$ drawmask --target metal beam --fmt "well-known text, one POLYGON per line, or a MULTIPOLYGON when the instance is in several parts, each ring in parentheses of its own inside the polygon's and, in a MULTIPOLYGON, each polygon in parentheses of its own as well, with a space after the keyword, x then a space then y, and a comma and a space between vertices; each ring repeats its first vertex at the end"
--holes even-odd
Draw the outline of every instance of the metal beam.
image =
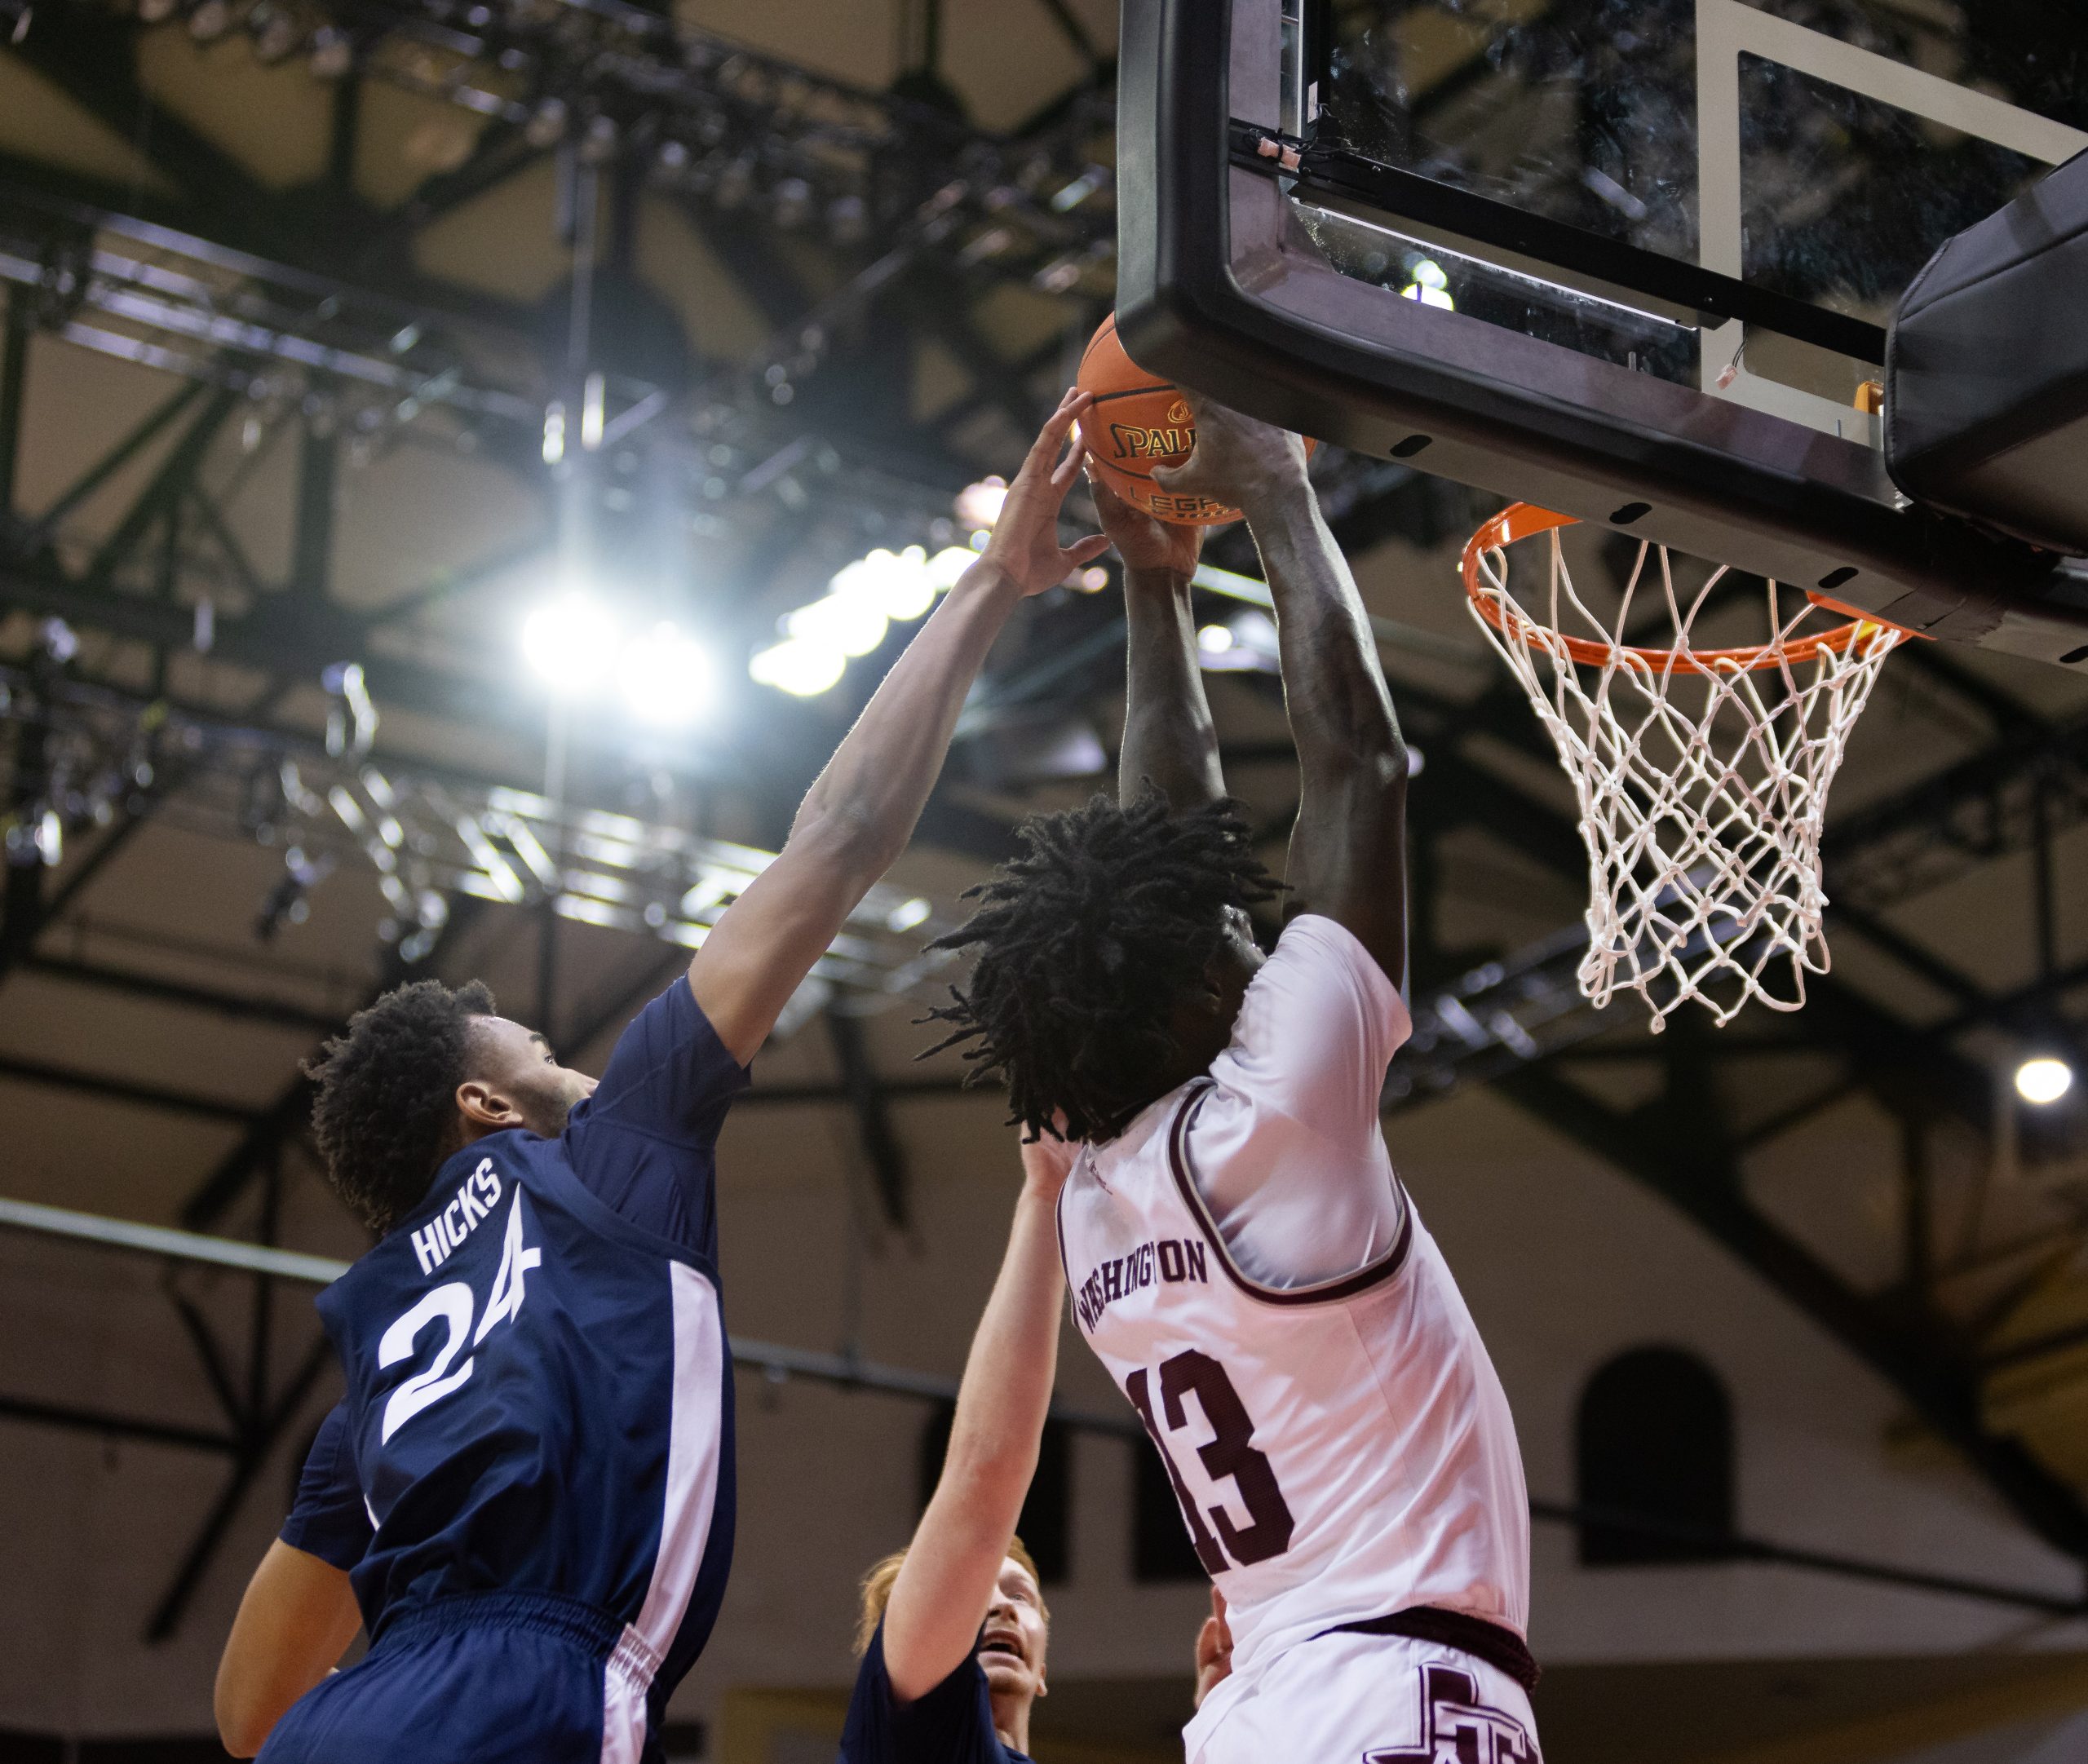
POLYGON ((2077 1558, 2088 1559, 2088 1514, 2076 1492, 2015 1442, 1984 1431, 1979 1382, 1971 1365, 1950 1359, 1931 1333, 1896 1321, 1753 1206, 1745 1197, 1722 1120, 1707 1110, 1704 1088, 1672 1083, 1668 1094, 1629 1114, 1614 1109, 1545 1065, 1526 1065, 1496 1078, 1494 1085, 1534 1120, 1580 1143, 1666 1199, 1890 1383, 1934 1431, 1966 1457, 2022 1521, 2051 1546, 2077 1558))
POLYGON ((203 1010, 232 1019, 258 1022, 312 1032, 326 1032, 338 1028, 342 1019, 337 1014, 277 1000, 230 993, 86 961, 29 953, 16 964, 25 971, 143 999, 203 1010))
POLYGON ((891 1123, 881 1084, 866 1047, 860 1019, 830 1006, 825 1014, 830 1042, 842 1072, 842 1089, 855 1116, 857 1133, 886 1224, 894 1229, 905 1230, 910 1222, 910 1183, 905 1158, 891 1123))
POLYGON ((239 400, 235 392, 222 387, 210 391, 191 424, 95 552, 83 576, 88 591, 106 590, 118 569, 127 561, 155 522, 178 506, 192 481, 203 457, 239 400))
POLYGON ((96 1247, 152 1256, 172 1262, 219 1267, 322 1286, 338 1277, 350 1265, 345 1262, 250 1243, 12 1199, 0 1198, 0 1229, 67 1239, 96 1247))
POLYGON ((25 296, 16 290, 7 295, 3 330, 0 329, 0 546, 9 542, 15 517, 15 494, 27 372, 28 345, 31 328, 25 296))
POLYGON ((12 1055, 0 1054, 0 1078, 62 1090, 116 1102, 244 1125, 253 1119, 253 1112, 243 1105, 12 1055))
POLYGON ((29 555, 41 547, 54 533, 59 523, 122 469, 167 427, 204 396, 207 388, 199 382, 187 383, 175 390, 66 489, 30 524, 15 548, 19 555, 29 555))
POLYGON ((333 1357, 330 1342, 322 1333, 312 1344, 291 1379, 273 1399, 272 1406, 241 1438, 235 1461, 224 1485, 192 1540, 147 1625, 144 1639, 152 1643, 170 1639, 176 1629, 250 1487, 333 1357))
POLYGON ((237 1441, 230 1435, 176 1424, 0 1395, 0 1418, 93 1433, 104 1437, 124 1438, 182 1448, 229 1454, 237 1451, 237 1441))
MULTIPOLYGON (((1705 1545, 1728 1559, 1790 1567, 2064 1616, 2082 1614, 2085 1602, 2031 1589, 1770 1541, 1744 1533, 1714 1532, 1639 1514, 1536 1498, 1528 1503, 1533 1520, 1581 1528, 1591 1525, 1705 1545)), ((292 1255, 241 1242, 158 1230, 91 1215, 0 1201, 0 1224, 118 1248, 321 1284, 345 1271, 347 1264, 292 1255)), ((954 1402, 960 1382, 955 1378, 838 1355, 736 1337, 732 1345, 735 1365, 777 1386, 801 1377, 839 1387, 944 1404, 954 1402)), ((227 1452, 238 1449, 233 1436, 0 1398, 0 1416, 227 1452)), ((1144 1446, 1144 1430, 1128 1411, 1093 1411, 1054 1401, 1048 1418, 1059 1424, 1144 1446)))
POLYGON ((293 521, 290 591, 315 602, 327 601, 330 585, 338 484, 338 438, 330 418, 308 418, 303 428, 293 521))
MULTIPOLYGON (((299 1069, 271 1103, 256 1115, 244 1134, 191 1195, 179 1214, 184 1225, 197 1228, 219 1222, 278 1147, 308 1120, 312 1085, 299 1069)), ((437 973, 440 958, 468 926, 476 922, 484 903, 466 895, 456 900, 432 949, 415 971, 429 976, 437 973)), ((387 945, 378 979, 362 997, 354 1010, 365 1009, 409 976, 394 945, 387 945)), ((335 1033, 343 1028, 352 1010, 327 1025, 335 1033)))

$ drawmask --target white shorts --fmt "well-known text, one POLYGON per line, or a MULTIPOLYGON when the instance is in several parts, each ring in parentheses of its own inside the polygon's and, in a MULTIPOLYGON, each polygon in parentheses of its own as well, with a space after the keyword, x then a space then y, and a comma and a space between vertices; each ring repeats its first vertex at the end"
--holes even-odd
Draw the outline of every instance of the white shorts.
POLYGON ((1216 1687, 1184 1730, 1185 1764, 1542 1764, 1528 1695, 1515 1680, 1469 1654, 1409 1638, 1332 1633, 1287 1649, 1252 1676, 1236 1674, 1216 1687))

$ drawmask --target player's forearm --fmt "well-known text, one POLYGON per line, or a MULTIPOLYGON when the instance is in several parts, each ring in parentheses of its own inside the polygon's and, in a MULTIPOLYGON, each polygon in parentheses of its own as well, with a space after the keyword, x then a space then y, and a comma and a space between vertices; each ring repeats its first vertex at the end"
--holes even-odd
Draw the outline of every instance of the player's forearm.
POLYGON ((1368 617, 1349 568, 1308 485, 1301 483, 1269 497, 1246 511, 1276 606, 1286 707, 1307 790, 1367 767, 1404 776, 1405 747, 1376 655, 1368 617))
POLYGON ((941 769, 963 701, 989 650, 1022 595, 1020 586, 997 566, 984 560, 968 569, 904 652, 807 794, 793 824, 793 838, 816 833, 834 842, 840 860, 868 886, 903 851, 941 769))
POLYGON ((1027 1184, 1019 1200, 1007 1253, 969 1353, 943 1470, 893 1587, 884 1620, 884 1655, 895 1693, 906 1700, 922 1695, 957 1668, 973 1646, 1034 1471, 1054 1377, 1063 1288, 1052 1199, 1027 1184))
POLYGON ((945 1476, 968 1480, 975 1496, 1004 1505, 1007 1526, 1011 1530, 1033 1470, 1053 1388, 1064 1289, 1053 1200, 1026 1185, 1019 1198, 1007 1250, 993 1290, 974 1337, 960 1389, 946 1461, 945 1476))
POLYGON ((1119 800, 1128 806, 1148 778, 1165 793, 1174 810, 1187 811, 1216 800, 1225 794, 1215 731, 1205 693, 1198 659, 1188 578, 1173 572, 1130 572, 1125 583, 1127 626, 1127 708, 1119 771, 1119 800))

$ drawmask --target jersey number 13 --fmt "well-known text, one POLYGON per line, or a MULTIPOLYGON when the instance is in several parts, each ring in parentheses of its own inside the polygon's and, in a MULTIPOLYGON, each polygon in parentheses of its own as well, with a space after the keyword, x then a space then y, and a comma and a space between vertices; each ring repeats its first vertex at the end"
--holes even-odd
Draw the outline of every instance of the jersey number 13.
POLYGON ((1187 1523, 1197 1555, 1206 1572, 1214 1576, 1234 1566, 1251 1566, 1283 1554, 1290 1545, 1294 1522, 1267 1457, 1251 1443, 1253 1423, 1223 1364, 1201 1351, 1190 1350, 1164 1361, 1157 1368, 1164 1430, 1155 1416, 1147 1368, 1139 1368, 1126 1379, 1126 1393, 1160 1452, 1187 1523), (1223 1505, 1209 1508, 1210 1527, 1187 1487, 1168 1442, 1168 1434, 1183 1431, 1189 1420, 1182 1399, 1192 1393, 1214 1437, 1195 1449, 1202 1469, 1214 1483, 1231 1479, 1250 1518, 1246 1527, 1237 1527, 1223 1505))

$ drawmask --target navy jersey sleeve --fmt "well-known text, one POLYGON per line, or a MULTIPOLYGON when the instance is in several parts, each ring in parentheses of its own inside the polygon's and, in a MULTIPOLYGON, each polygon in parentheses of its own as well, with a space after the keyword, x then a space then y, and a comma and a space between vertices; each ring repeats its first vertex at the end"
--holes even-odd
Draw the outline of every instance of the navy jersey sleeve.
POLYGON ((838 1764, 1026 1764, 1024 1756, 1003 1746, 993 1726, 989 1686, 975 1656, 969 1656, 943 1682, 913 1703, 899 1704, 895 1698, 884 1662, 881 1623, 859 1668, 843 1730, 838 1764))
POLYGON ((563 1143, 577 1178, 610 1207, 634 1222, 705 1254, 714 1253, 714 1146, 728 1107, 750 1084, 750 1072, 733 1059, 698 1005, 685 977, 679 977, 639 1013, 618 1041, 595 1092, 572 1110, 563 1143))
POLYGON ((279 1534, 283 1542, 315 1556, 345 1572, 353 1569, 362 1559, 374 1533, 350 1451, 347 1411, 345 1403, 335 1405, 322 1422, 303 1466, 294 1508, 279 1534))

